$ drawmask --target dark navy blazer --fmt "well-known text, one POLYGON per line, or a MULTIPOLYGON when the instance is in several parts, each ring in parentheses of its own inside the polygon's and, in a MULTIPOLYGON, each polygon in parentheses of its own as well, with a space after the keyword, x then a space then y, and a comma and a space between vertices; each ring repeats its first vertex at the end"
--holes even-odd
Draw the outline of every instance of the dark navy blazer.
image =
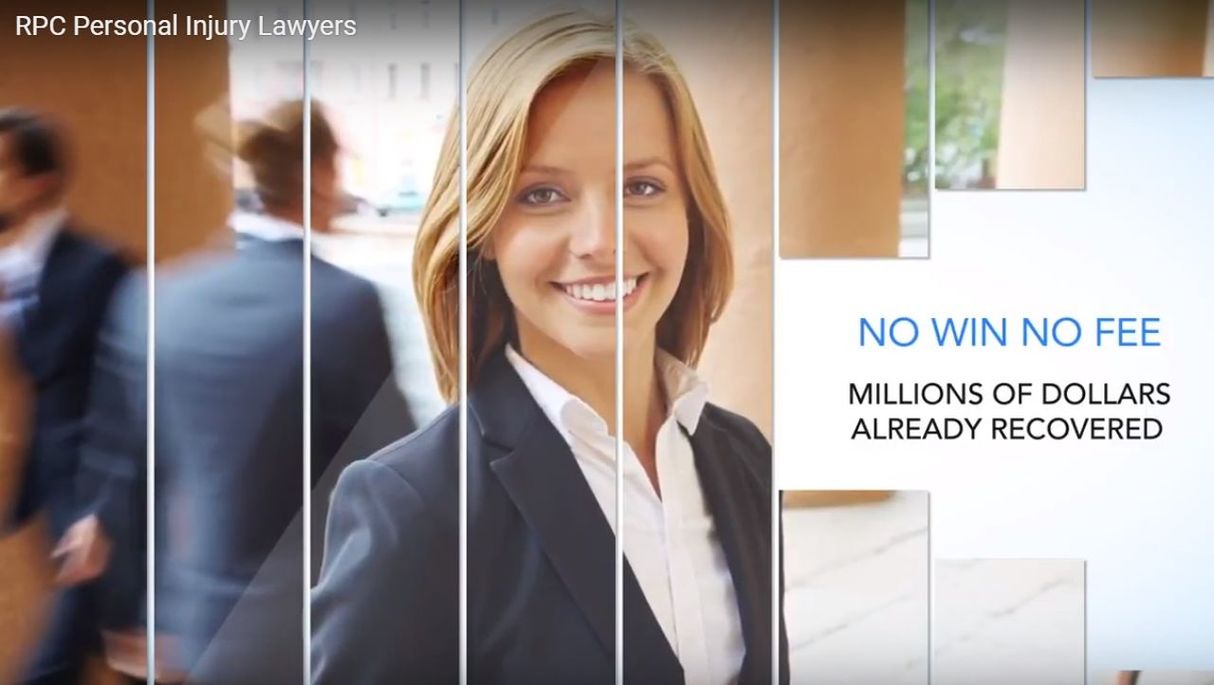
POLYGON ((120 255, 108 246, 77 231, 70 224, 62 228, 51 245, 36 288, 37 300, 26 316, 16 340, 19 362, 34 388, 34 411, 27 457, 15 507, 6 519, 9 526, 20 526, 41 511, 47 511, 53 535, 58 538, 81 514, 75 494, 87 404, 98 336, 110 298, 128 269, 120 255))
MULTIPOLYGON (((469 394, 468 453, 468 682, 477 684, 614 683, 614 535, 564 439, 546 417, 502 353, 495 356, 469 394)), ((458 681, 458 409, 453 406, 422 430, 347 469, 340 478, 331 505, 324 567, 312 597, 312 660, 314 683, 453 683, 458 681)), ((691 440, 699 476, 733 578, 746 651, 738 682, 744 685, 772 683, 771 447, 748 420, 709 404, 691 440)), ((683 683, 683 670, 651 610, 630 567, 624 566, 624 667, 627 681, 648 684, 683 683)), ((787 640, 781 616, 779 683, 788 683, 787 640)))

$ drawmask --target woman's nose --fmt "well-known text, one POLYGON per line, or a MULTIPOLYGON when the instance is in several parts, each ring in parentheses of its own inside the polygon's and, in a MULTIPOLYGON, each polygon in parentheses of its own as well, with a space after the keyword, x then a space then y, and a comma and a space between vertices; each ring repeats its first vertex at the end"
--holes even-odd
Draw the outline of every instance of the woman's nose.
POLYGON ((615 252, 615 209, 613 199, 609 196, 584 203, 574 219, 569 240, 569 250, 575 257, 598 259, 610 261, 615 252))

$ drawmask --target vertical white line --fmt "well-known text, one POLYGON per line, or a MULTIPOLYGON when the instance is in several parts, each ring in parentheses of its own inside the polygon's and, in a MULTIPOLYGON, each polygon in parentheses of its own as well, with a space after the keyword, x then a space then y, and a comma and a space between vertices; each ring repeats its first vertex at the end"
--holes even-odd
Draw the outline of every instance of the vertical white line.
MULTIPOLYGON (((156 404, 155 383, 155 334, 156 282, 155 178, 155 33, 148 31, 146 62, 146 231, 147 308, 146 355, 146 479, 145 498, 147 553, 146 562, 146 655, 147 683, 151 685, 155 681, 156 665, 155 560, 156 556, 155 485, 155 408, 156 404)), ((155 20, 155 0, 147 0, 148 19, 155 20)))
MULTIPOLYGON (((932 217, 935 204, 936 184, 936 0, 928 0, 927 36, 928 52, 928 148, 927 153, 928 233, 927 237, 928 243, 927 253, 929 260, 933 253, 933 227, 935 222, 932 217)), ((935 566, 932 533, 932 510, 934 500, 929 492, 928 545, 928 579, 927 598, 928 602, 927 631, 927 681, 929 685, 933 682, 935 631, 935 566)))
POLYGON ((772 354, 773 363, 772 384, 772 402, 773 412, 771 482, 771 634, 772 638, 771 657, 771 680, 773 685, 779 685, 781 656, 780 629, 782 610, 782 588, 780 584, 782 559, 780 546, 781 536, 781 500, 777 467, 776 434, 776 417, 778 374, 774 372, 778 337, 778 276, 780 264, 780 102, 780 0, 772 0, 772 94, 771 102, 772 148, 771 154, 772 202, 772 354))
POLYGON ((615 0, 615 181, 615 346, 615 486, 616 520, 614 586, 615 608, 615 682, 620 685, 624 683, 624 617, 623 586, 624 564, 624 431, 624 346, 622 297, 623 293, 624 220, 623 207, 623 132, 624 128, 623 109, 624 45, 623 0, 615 0))
POLYGON ((927 641, 926 667, 927 667, 926 681, 928 685, 932 682, 933 676, 932 672, 934 657, 933 653, 934 607, 934 578, 935 566, 933 530, 934 512, 934 499, 930 491, 927 493, 927 579, 928 583, 927 592, 927 641))
POLYGON ((458 459, 459 503, 459 670, 461 685, 468 683, 468 625, 467 620, 468 598, 468 514, 467 432, 468 418, 467 395, 468 334, 466 313, 468 287, 467 278, 468 240, 467 211, 467 163, 466 42, 466 20, 464 2, 459 0, 458 11, 458 46, 459 171, 459 277, 458 281, 459 301, 458 307, 459 363, 458 459))
POLYGON ((1083 615, 1082 619, 1083 627, 1083 661, 1082 665, 1083 673, 1083 683, 1086 685, 1089 681, 1088 640, 1088 628, 1089 624, 1088 609, 1088 561, 1083 559, 1083 615))
POLYGON ((927 168, 925 174, 927 189, 927 244, 926 255, 929 260, 932 255, 933 212, 936 183, 936 146, 935 57, 935 0, 927 0, 927 43, 928 109, 928 119, 927 168))
MULTIPOLYGON (((1084 61, 1083 78, 1084 95, 1083 99, 1084 113, 1083 141, 1084 153, 1084 175, 1083 188, 1086 192, 1088 188, 1090 154, 1088 145, 1090 138, 1088 130, 1090 107, 1088 101, 1089 91, 1089 82, 1092 77, 1092 65, 1091 56, 1092 38, 1091 23, 1092 19, 1091 0, 1084 0, 1084 40, 1083 57, 1084 61)), ((1210 16, 1214 21, 1214 0, 1211 0, 1209 7, 1210 16)), ((1214 42, 1208 39, 1208 43, 1214 48, 1214 42)))
MULTIPOLYGON (((303 334, 303 550, 303 665, 304 683, 311 683, 311 606, 310 602, 311 572, 311 515, 312 429, 312 339, 311 334, 312 312, 312 271, 311 266, 312 244, 311 195, 312 183, 312 141, 311 48, 310 41, 304 36, 303 41, 303 197, 304 244, 302 259, 304 268, 303 295, 304 299, 303 334)), ((309 1, 302 0, 303 19, 309 18, 309 1)))

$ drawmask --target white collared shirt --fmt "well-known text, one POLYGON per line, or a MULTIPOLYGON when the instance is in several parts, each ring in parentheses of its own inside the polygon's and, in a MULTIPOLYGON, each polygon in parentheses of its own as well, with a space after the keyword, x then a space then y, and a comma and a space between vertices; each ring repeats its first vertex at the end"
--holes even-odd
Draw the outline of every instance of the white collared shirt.
MULTIPOLYGON (((695 467, 693 450, 687 435, 694 433, 707 399, 708 387, 691 369, 663 351, 658 354, 657 369, 671 403, 670 412, 656 434, 656 466, 661 493, 660 498, 631 446, 624 444, 624 552, 653 613, 684 670, 686 685, 721 685, 736 682, 745 651, 733 581, 695 467)), ((615 532, 615 443, 604 420, 583 401, 568 392, 508 346, 505 355, 551 423, 562 433, 605 516, 615 532)))
POLYGON ((236 212, 230 215, 229 224, 234 232, 269 242, 277 242, 289 240, 305 240, 305 229, 300 225, 289 221, 265 214, 257 214, 249 212, 236 212))
POLYGON ((45 266, 52 244, 69 216, 65 208, 59 207, 43 213, 34 219, 34 224, 19 241, 0 250, 0 293, 13 290, 18 285, 35 286, 45 266))

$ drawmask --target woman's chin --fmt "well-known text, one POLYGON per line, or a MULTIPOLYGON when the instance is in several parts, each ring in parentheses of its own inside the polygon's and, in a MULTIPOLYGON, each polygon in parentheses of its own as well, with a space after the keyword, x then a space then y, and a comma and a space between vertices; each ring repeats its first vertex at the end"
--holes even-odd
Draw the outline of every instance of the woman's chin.
POLYGON ((605 340, 598 339, 577 341, 569 341, 567 347, 573 355, 592 367, 596 367, 600 365, 609 366, 613 364, 616 356, 616 347, 614 337, 613 334, 605 340))
MULTIPOLYGON (((605 335, 588 336, 583 340, 571 340, 567 338, 562 341, 563 345, 576 357, 586 363, 588 367, 600 367, 613 368, 616 357, 617 348, 615 342, 614 328, 605 335)), ((652 342, 652 334, 645 336, 628 328, 624 330, 624 351, 626 355, 649 348, 643 342, 652 342)))

